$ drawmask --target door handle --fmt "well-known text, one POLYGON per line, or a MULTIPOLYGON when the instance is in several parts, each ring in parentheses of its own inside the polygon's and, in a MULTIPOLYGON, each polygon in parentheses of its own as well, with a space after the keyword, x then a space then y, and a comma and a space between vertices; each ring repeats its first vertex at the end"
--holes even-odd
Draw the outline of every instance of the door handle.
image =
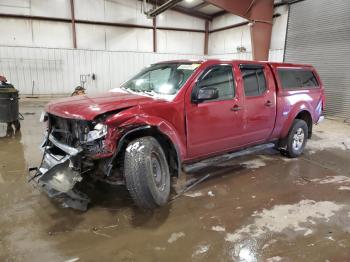
POLYGON ((237 105, 235 105, 229 110, 234 111, 238 111, 242 109, 242 108, 237 105))
POLYGON ((273 105, 273 103, 269 100, 265 102, 265 106, 269 107, 273 105))

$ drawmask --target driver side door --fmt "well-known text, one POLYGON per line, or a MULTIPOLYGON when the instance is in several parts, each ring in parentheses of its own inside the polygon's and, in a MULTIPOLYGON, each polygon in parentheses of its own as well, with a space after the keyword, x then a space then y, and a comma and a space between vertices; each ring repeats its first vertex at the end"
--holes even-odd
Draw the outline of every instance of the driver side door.
POLYGON ((234 78, 233 69, 231 64, 216 64, 208 67, 201 75, 192 90, 191 96, 191 100, 186 102, 186 117, 187 139, 187 155, 189 159, 193 159, 203 157, 230 150, 241 145, 240 138, 242 131, 241 123, 243 117, 242 102, 236 90, 236 82, 234 78), (197 91, 203 88, 215 88, 218 92, 218 96, 216 99, 200 101, 195 101, 194 97, 197 91))

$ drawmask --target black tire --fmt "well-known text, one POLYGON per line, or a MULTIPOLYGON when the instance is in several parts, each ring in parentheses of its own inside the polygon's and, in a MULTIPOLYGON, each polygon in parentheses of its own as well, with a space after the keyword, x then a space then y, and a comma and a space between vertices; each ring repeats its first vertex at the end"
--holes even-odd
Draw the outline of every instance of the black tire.
POLYGON ((299 119, 295 119, 289 132, 287 137, 284 142, 286 147, 284 147, 286 148, 281 150, 282 155, 286 155, 291 158, 295 158, 300 156, 303 152, 307 142, 308 134, 308 128, 307 123, 303 120, 299 119))
POLYGON ((143 137, 131 141, 126 148, 124 160, 124 174, 127 188, 133 200, 138 207, 150 209, 165 205, 168 201, 170 193, 170 173, 166 157, 161 146, 155 138, 151 137, 143 137))

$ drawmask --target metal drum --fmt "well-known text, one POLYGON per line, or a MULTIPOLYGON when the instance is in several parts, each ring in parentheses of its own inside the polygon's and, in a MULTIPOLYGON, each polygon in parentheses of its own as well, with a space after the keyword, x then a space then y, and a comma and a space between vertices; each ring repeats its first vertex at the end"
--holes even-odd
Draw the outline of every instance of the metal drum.
POLYGON ((19 117, 19 113, 18 92, 15 88, 0 88, 0 122, 3 122, 8 123, 17 121, 19 117))

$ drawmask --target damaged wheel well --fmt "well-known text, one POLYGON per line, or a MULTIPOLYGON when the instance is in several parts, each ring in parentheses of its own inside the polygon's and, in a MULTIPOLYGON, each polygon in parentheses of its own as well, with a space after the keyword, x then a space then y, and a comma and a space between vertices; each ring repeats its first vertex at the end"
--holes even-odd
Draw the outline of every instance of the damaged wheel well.
POLYGON ((169 167, 170 175, 178 177, 180 169, 180 160, 177 149, 170 139, 164 134, 156 127, 152 126, 143 126, 131 130, 122 136, 118 143, 118 158, 123 157, 127 146, 132 140, 142 137, 147 136, 151 136, 155 138, 159 143, 162 147, 167 159, 169 167))

